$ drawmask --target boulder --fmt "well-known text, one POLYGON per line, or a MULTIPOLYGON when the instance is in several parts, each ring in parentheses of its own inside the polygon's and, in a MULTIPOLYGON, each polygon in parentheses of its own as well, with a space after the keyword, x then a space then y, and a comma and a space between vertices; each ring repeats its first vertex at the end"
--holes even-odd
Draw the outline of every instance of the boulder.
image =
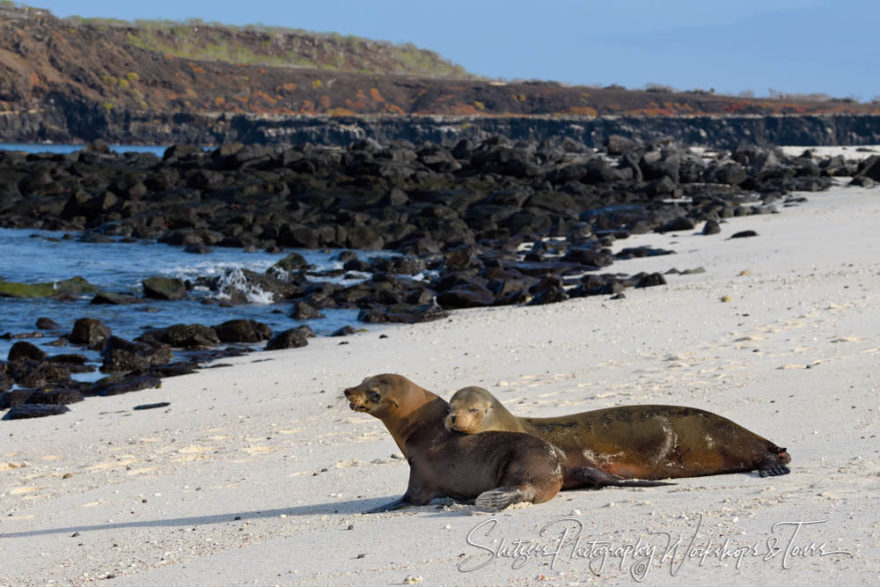
POLYGON ((12 345, 8 354, 7 360, 11 362, 26 360, 41 361, 47 358, 47 353, 35 345, 25 341, 18 341, 12 345))
POLYGON ((98 291, 98 287, 91 284, 80 276, 73 278, 54 282, 31 284, 4 281, 0 277, 0 297, 25 298, 56 298, 73 297, 98 291))
POLYGON ((280 332, 272 337, 267 344, 264 350, 270 351, 291 348, 298 348, 308 346, 307 336, 301 329, 295 328, 280 332))
POLYGON ((286 272, 304 269, 311 267, 306 260, 304 256, 296 252, 291 252, 285 257, 274 264, 271 268, 286 272))
POLYGON ((656 272, 649 274, 644 274, 638 277, 634 287, 639 288, 643 288, 664 285, 667 283, 662 274, 656 272))
POLYGON ((268 325, 249 319, 233 319, 213 327, 220 341, 224 343, 255 343, 272 338, 272 330, 268 325))
POLYGON ((111 329, 98 319, 86 318, 81 318, 76 321, 68 338, 71 343, 75 344, 84 345, 93 348, 101 344, 112 335, 111 329))
POLYGON ((46 317, 39 317, 36 322, 36 327, 41 330, 60 330, 62 327, 58 323, 51 319, 46 317))
POLYGON ((385 307, 375 307, 361 311, 358 317, 360 321, 371 323, 405 323, 410 324, 437 320, 448 317, 448 312, 433 302, 428 304, 416 305, 403 303, 385 307))
POLYGON ((164 277, 159 276, 149 278, 142 281, 145 296, 152 299, 169 300, 181 300, 186 298, 186 288, 184 283, 181 279, 164 277))
POLYGON ((41 361, 21 360, 13 363, 9 363, 7 367, 8 375, 20 386, 33 389, 39 389, 51 386, 62 386, 69 383, 71 371, 69 367, 65 365, 46 360, 41 361))
POLYGON ((305 301, 301 300, 294 303, 292 308, 288 315, 295 320, 307 320, 324 318, 325 316, 316 307, 305 301))
POLYGON ((166 328, 149 330, 137 338, 136 341, 145 341, 149 339, 178 348, 198 349, 216 346, 221 342, 214 328, 198 324, 177 324, 166 328))
POLYGON ((720 224, 715 220, 710 219, 705 222, 702 232, 703 235, 710 235, 717 234, 721 232, 720 224))
POLYGON ((137 303, 141 301, 138 298, 131 296, 109 292, 103 292, 103 291, 95 294, 90 303, 94 305, 120 305, 137 303))
POLYGON ((481 307, 492 305, 495 301, 495 296, 488 288, 478 283, 461 283, 442 292, 437 296, 437 301, 441 307, 454 309, 461 308, 481 307))
POLYGON ((101 371, 110 373, 117 372, 144 371, 155 365, 167 364, 171 359, 171 351, 168 345, 156 342, 149 342, 143 341, 133 342, 112 335, 107 341, 101 352, 103 360, 101 371))

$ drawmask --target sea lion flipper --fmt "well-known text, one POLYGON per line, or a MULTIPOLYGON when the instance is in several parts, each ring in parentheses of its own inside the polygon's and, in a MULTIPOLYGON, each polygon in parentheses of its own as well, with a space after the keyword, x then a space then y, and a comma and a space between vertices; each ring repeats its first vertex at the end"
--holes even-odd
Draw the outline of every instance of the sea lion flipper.
POLYGON ((565 489, 572 489, 578 488, 587 489, 597 489, 608 486, 629 487, 654 487, 659 486, 674 485, 673 483, 658 481, 625 479, 607 473, 595 467, 571 467, 565 469, 565 489))
POLYGON ((388 503, 369 509, 363 513, 368 514, 380 513, 397 510, 402 508, 411 506, 413 504, 401 498, 388 503))
POLYGON ((791 472, 789 468, 786 465, 779 463, 767 465, 758 469, 759 476, 761 477, 776 476, 788 474, 791 472))
POLYGON ((500 511, 516 503, 529 500, 529 497, 524 493, 522 489, 514 487, 500 487, 495 489, 486 491, 480 494, 475 501, 475 506, 493 511, 500 511))

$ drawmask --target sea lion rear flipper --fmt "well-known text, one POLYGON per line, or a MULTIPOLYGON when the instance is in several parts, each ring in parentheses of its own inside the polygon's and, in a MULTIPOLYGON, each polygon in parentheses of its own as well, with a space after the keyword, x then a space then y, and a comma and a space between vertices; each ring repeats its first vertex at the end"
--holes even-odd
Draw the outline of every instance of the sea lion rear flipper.
POLYGON ((592 489, 597 489, 608 486, 633 487, 653 487, 658 486, 675 485, 671 483, 659 481, 635 480, 624 479, 607 473, 595 467, 574 467, 565 469, 565 489, 573 489, 577 488, 592 489))
POLYGON ((762 467, 758 469, 759 476, 763 477, 784 475, 790 473, 790 470, 785 464, 778 463, 774 464, 769 464, 762 467))
POLYGON ((382 505, 368 510, 363 513, 368 514, 379 513, 397 510, 406 507, 413 505, 409 502, 401 498, 388 503, 382 505))
POLYGON ((786 449, 772 446, 769 451, 761 460, 757 468, 760 477, 776 476, 789 474, 790 470, 786 465, 791 462, 791 458, 786 449))

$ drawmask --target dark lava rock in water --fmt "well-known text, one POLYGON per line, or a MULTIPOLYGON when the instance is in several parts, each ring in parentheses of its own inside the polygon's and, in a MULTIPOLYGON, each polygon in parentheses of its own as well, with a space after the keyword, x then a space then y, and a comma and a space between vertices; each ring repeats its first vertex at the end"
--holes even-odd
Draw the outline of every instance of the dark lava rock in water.
POLYGON ((147 342, 151 339, 177 348, 196 349, 207 348, 219 345, 221 341, 214 328, 198 324, 178 324, 165 328, 149 330, 135 340, 147 342))
POLYGON ((742 231, 735 233, 730 237, 731 239, 736 238, 742 238, 753 237, 758 236, 758 233, 753 230, 745 230, 747 231, 742 231))
MULTIPOLYGON (((282 259, 274 264, 273 267, 284 271, 289 271, 309 268, 310 266, 304 256, 296 252, 292 252, 282 259)), ((342 253, 340 253, 340 258, 342 257, 342 253)))
POLYGON ((49 361, 39 361, 23 360, 7 364, 7 372, 15 382, 23 387, 34 389, 39 389, 44 387, 65 385, 70 381, 71 369, 66 365, 49 361))
POLYGON ((295 302, 289 316, 297 320, 307 320, 323 318, 324 316, 317 308, 305 301, 295 302))
POLYGON ((103 291, 95 294, 90 303, 94 305, 117 305, 132 304, 140 302, 138 298, 131 296, 109 292, 103 292, 103 291))
POLYGON ((238 319, 228 321, 213 327, 222 343, 254 343, 271 338, 272 334, 272 330, 268 325, 249 319, 238 319))
POLYGON ((105 325, 102 321, 90 318, 81 318, 75 322, 72 332, 68 338, 71 343, 85 345, 89 347, 94 347, 102 343, 112 335, 111 329, 105 325))
POLYGON ((275 335, 266 345, 265 350, 277 350, 291 348, 298 348, 308 346, 307 336, 301 329, 289 329, 275 335))
POLYGON ((51 319, 46 317, 39 317, 36 322, 36 327, 41 330, 59 330, 63 327, 51 319))
POLYGON ((47 357, 47 353, 35 345, 25 341, 17 341, 11 348, 8 354, 7 360, 11 362, 26 360, 34 360, 39 361, 43 360, 47 357))
POLYGON ((183 281, 175 278, 157 277, 152 277, 147 279, 143 280, 144 295, 149 298, 165 300, 183 300, 186 296, 186 288, 183 281))
POLYGON ((44 404, 22 404, 13 407, 4 415, 3 420, 11 420, 37 418, 66 413, 71 410, 64 405, 44 404))

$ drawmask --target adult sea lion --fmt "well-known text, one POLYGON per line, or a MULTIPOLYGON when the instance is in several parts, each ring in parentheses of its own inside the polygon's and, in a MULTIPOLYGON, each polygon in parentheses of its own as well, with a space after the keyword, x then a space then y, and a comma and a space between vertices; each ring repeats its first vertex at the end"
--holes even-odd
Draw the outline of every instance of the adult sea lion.
MULTIPOLYGON (((384 374, 366 378, 361 384, 343 391, 352 410, 370 414, 383 422, 410 465, 410 475, 406 493, 399 499, 374 509, 367 513, 388 511, 411 505, 424 505, 438 497, 450 497, 457 500, 474 500, 477 506, 498 510, 519 502, 542 503, 554 497, 563 486, 563 464, 566 458, 561 450, 536 436, 510 431, 492 431, 481 434, 469 435, 447 429, 444 423, 449 407, 445 400, 400 375, 384 374)), ((599 487, 609 485, 642 486, 642 482, 622 481, 597 469, 580 468, 575 474, 581 479, 581 486, 599 487)))
POLYGON ((549 418, 514 417, 488 390, 477 387, 466 387, 456 392, 450 400, 450 409, 445 421, 449 429, 471 434, 493 431, 521 432, 537 436, 561 448, 566 454, 566 467, 594 466, 609 474, 622 478, 656 479, 690 477, 757 470, 761 477, 788 474, 790 457, 785 449, 723 417, 697 408, 662 405, 639 405, 615 407, 549 418))

